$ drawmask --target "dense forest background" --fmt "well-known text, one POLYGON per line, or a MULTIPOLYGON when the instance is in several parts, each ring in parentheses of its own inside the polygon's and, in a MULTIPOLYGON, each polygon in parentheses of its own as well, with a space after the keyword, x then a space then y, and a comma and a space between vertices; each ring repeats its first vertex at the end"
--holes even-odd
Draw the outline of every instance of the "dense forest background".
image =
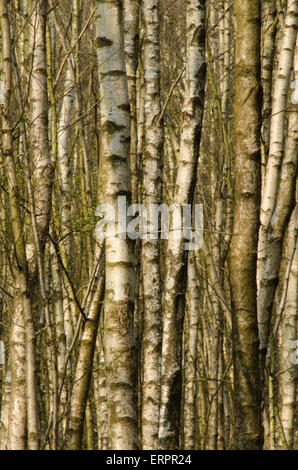
POLYGON ((298 449, 297 382, 298 221, 297 194, 298 122, 298 0, 0 0, 0 368, 0 449, 298 449), (155 237, 99 237, 102 203, 116 208, 120 196, 125 196, 127 207, 141 203, 148 211, 152 204, 203 205, 203 241, 195 249, 185 250, 185 237, 175 238, 175 222, 171 216, 168 237, 162 237, 160 224, 155 237))

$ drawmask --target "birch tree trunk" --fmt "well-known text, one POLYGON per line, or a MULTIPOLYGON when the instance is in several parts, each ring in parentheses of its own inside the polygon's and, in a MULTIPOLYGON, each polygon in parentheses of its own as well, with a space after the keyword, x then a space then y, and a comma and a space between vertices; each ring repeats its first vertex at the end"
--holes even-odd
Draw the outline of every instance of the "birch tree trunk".
MULTIPOLYGON (((181 367, 182 331, 185 301, 185 281, 187 253, 184 249, 184 238, 175 239, 174 232, 170 230, 165 263, 166 271, 162 303, 163 313, 162 368, 161 398, 159 428, 159 447, 163 449, 176 449, 179 444, 181 385, 181 367)), ((188 0, 187 5, 187 52, 185 97, 182 112, 180 151, 176 181, 176 186, 173 203, 180 207, 184 204, 191 203, 193 198, 194 182, 197 166, 203 113, 205 77, 206 66, 205 61, 205 1, 200 0, 188 0)))
POLYGON ((34 168, 32 181, 34 194, 36 218, 41 252, 43 253, 47 237, 51 210, 51 199, 53 175, 53 170, 50 156, 47 127, 48 123, 48 104, 47 81, 46 52, 45 40, 46 36, 46 23, 47 1, 43 0, 36 0, 32 6, 32 18, 30 24, 30 36, 31 41, 30 46, 33 52, 32 63, 32 71, 30 97, 31 113, 31 127, 30 131, 32 160, 32 167, 34 168))
POLYGON ((277 320, 279 328, 277 337, 279 346, 278 350, 280 374, 278 376, 278 386, 279 390, 278 411, 280 418, 282 430, 282 434, 278 440, 278 447, 287 450, 295 449, 295 432, 297 432, 297 373, 295 370, 297 367, 297 328, 298 324, 297 319, 298 266, 298 205, 296 204, 289 223, 286 236, 284 253, 286 264, 285 275, 283 279, 283 290, 279 305, 277 307, 277 320))
POLYGON ((10 337, 11 384, 11 391, 9 413, 9 425, 7 431, 7 446, 13 450, 24 450, 26 445, 26 420, 27 416, 26 391, 26 362, 25 335, 23 309, 24 283, 26 288, 27 263, 25 249, 24 233, 22 227, 19 203, 19 193, 13 149, 11 113, 12 68, 11 35, 7 4, 7 0, 1 0, 0 5, 1 31, 3 64, 4 94, 4 103, 2 109, 2 144, 3 154, 7 161, 8 173, 8 187, 10 211, 16 268, 15 290, 14 295, 12 323, 10 337))
POLYGON ((108 442, 107 417, 108 413, 107 406, 106 379, 104 352, 102 345, 102 341, 98 337, 97 346, 97 367, 94 372, 94 383, 96 406, 97 423, 98 443, 98 450, 108 450, 108 442))
MULTIPOLYGON (((143 297, 144 301, 143 324, 143 384, 142 407, 142 449, 156 449, 158 445, 158 430, 160 387, 160 369, 161 357, 160 353, 161 341, 161 285, 160 262, 160 244, 158 234, 152 235, 148 234, 142 242, 143 297)), ((163 126, 159 119, 161 111, 160 92, 160 80, 159 1, 155 0, 144 0, 143 5, 144 24, 145 30, 144 49, 145 111, 145 143, 143 177, 143 203, 149 215, 151 204, 161 204, 161 180, 162 172, 161 168, 163 141, 163 126)), ((149 226, 146 231, 151 231, 149 226)))
MULTIPOLYGON (((69 65, 66 73, 65 84, 65 88, 60 115, 58 131, 58 158, 61 177, 61 207, 62 205, 61 213, 62 225, 63 229, 62 234, 64 235, 68 234, 67 240, 69 240, 70 223, 71 195, 71 173, 69 149, 70 122, 73 106, 73 89, 75 85, 73 83, 70 69, 71 65, 69 65)), ((66 252, 67 260, 69 257, 70 243, 67 243, 66 252)))
MULTIPOLYGON (((108 404, 109 449, 135 449, 137 445, 137 430, 136 373, 134 351, 133 318, 134 295, 132 250, 131 241, 126 238, 121 238, 121 233, 106 237, 106 250, 105 327, 104 325, 108 404)), ((101 130, 102 134, 101 147, 101 162, 102 184, 105 203, 110 204, 116 215, 118 211, 118 196, 127 196, 130 201, 131 196, 129 162, 130 112, 123 45, 122 14, 122 0, 98 0, 97 5, 97 40, 98 56, 101 84, 101 130)), ((116 217, 116 231, 120 232, 120 224, 116 217)))
POLYGON ((1 421, 0 436, 0 450, 9 450, 10 447, 9 442, 9 413, 10 409, 11 387, 11 373, 9 364, 6 368, 6 372, 2 384, 2 388, 3 392, 1 402, 1 413, 0 417, 1 421))
MULTIPOLYGON (((270 125, 270 133, 269 152, 264 183, 264 188, 262 192, 261 211, 260 216, 261 224, 259 236, 258 257, 258 286, 263 275, 264 263, 266 252, 266 248, 268 241, 268 230, 276 202, 278 187, 284 144, 285 117, 293 60, 296 39, 298 20, 298 4, 296 0, 289 0, 288 2, 281 48, 279 52, 278 69, 273 91, 272 104, 272 115, 270 125)), ((265 325, 261 327, 260 335, 261 341, 261 348, 265 347, 263 337, 267 333, 262 331, 265 325)), ((266 323, 261 319, 261 324, 266 323)))
POLYGON ((263 98, 262 121, 262 178, 264 178, 266 171, 266 166, 269 150, 270 126, 271 102, 272 81, 273 77, 272 71, 273 71, 274 50, 276 30, 275 22, 276 20, 276 12, 275 1, 271 0, 264 0, 261 5, 262 11, 261 54, 262 76, 263 98))
POLYGON ((197 343, 198 337, 199 309, 199 290, 197 282, 197 273, 195 261, 195 255, 191 252, 188 259, 188 306, 187 311, 188 319, 187 340, 185 364, 185 382, 183 426, 184 424, 184 449, 195 449, 196 422, 196 408, 195 399, 197 387, 196 378, 197 343))
POLYGON ((139 28, 139 10, 140 0, 124 0, 124 41, 126 61, 126 72, 127 76, 130 105, 130 134, 131 138, 130 145, 130 164, 131 174, 132 196, 132 201, 137 202, 138 163, 137 160, 137 146, 138 142, 137 135, 136 97, 136 76, 138 61, 139 28))
MULTIPOLYGON (((47 67, 46 60, 46 23, 47 3, 43 0, 38 0, 31 6, 30 39, 30 45, 32 49, 32 72, 30 88, 30 104, 31 132, 30 137, 31 163, 32 167, 27 169, 28 173, 28 187, 31 210, 33 251, 31 273, 36 276, 34 272, 34 262, 38 269, 41 283, 40 287, 42 299, 46 300, 44 280, 44 253, 49 224, 51 209, 51 199, 53 176, 53 170, 50 156, 47 125, 48 121, 47 67), (30 176, 30 168, 32 172, 32 182, 30 176)), ((28 446, 32 449, 38 449, 38 438, 37 393, 36 386, 36 367, 35 336, 32 311, 32 306, 28 297, 25 310, 26 320, 27 377, 28 425, 28 446)), ((54 351, 53 336, 52 334, 52 352, 54 351)), ((51 330, 50 320, 48 317, 48 325, 51 330)), ((55 376, 55 367, 53 363, 53 372, 55 376)), ((29 158, 27 162, 29 167, 29 158)))
POLYGON ((236 430, 237 449, 259 449, 262 445, 259 379, 258 338, 256 296, 256 259, 259 212, 260 172, 260 65, 260 1, 235 0, 234 4, 236 20, 235 89, 234 114, 235 144, 235 189, 234 222, 230 256, 230 274, 231 278, 233 351, 235 395, 236 430))
MULTIPOLYGON (((71 232, 71 209, 72 187, 72 171, 70 149, 70 134, 71 128, 70 123, 73 110, 74 96, 74 89, 75 85, 72 72, 74 58, 70 57, 66 73, 64 88, 64 94, 61 107, 57 132, 57 153, 60 177, 61 181, 61 220, 62 236, 64 237, 63 244, 61 251, 62 260, 69 273, 71 273, 71 251, 73 239, 71 232)), ((75 308, 74 303, 70 301, 71 297, 69 284, 66 280, 66 287, 61 278, 62 300, 62 313, 61 324, 65 334, 66 345, 70 345, 73 332, 72 329, 72 322, 75 317, 75 308)), ((66 390, 64 390, 60 402, 60 406, 66 406, 63 402, 66 397, 66 390)), ((68 376, 71 372, 71 361, 68 367, 68 376)), ((62 425, 65 429, 65 419, 62 425)), ((60 274, 56 274, 57 281, 60 274)), ((72 30, 76 30, 75 29, 72 23, 72 30)), ((63 360, 59 363, 64 364, 63 360)))
POLYGON ((10 350, 11 364, 13 364, 11 371, 11 392, 8 437, 8 447, 12 450, 24 450, 26 447, 26 421, 27 417, 26 396, 26 368, 25 359, 26 355, 25 348, 25 337, 24 322, 22 308, 22 304, 19 297, 15 304, 16 311, 15 312, 11 333, 10 344, 10 350))
POLYGON ((266 354, 272 311, 274 297, 279 275, 282 251, 282 244, 287 224, 293 207, 295 194, 295 186, 297 175, 298 153, 298 128, 297 105, 293 105, 293 109, 289 111, 288 122, 288 130, 285 145, 283 161, 281 171, 277 198, 275 207, 268 232, 268 245, 266 249, 264 266, 262 278, 260 283, 258 299, 258 306, 260 345, 264 355, 266 354))

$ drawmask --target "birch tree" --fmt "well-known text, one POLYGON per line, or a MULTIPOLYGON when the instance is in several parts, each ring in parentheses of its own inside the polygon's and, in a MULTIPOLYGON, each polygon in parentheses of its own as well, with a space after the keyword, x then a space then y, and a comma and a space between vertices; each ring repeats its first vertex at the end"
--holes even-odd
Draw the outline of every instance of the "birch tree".
MULTIPOLYGON (((258 251, 258 284, 263 274, 265 253, 267 244, 268 230, 272 215, 275 206, 278 187, 278 181, 282 159, 283 149, 283 141, 285 125, 285 114, 293 61, 297 30, 298 5, 296 0, 290 0, 287 4, 287 8, 285 22, 281 47, 279 52, 278 67, 278 71, 274 85, 272 101, 272 115, 270 123, 270 130, 269 153, 266 170, 261 206, 261 213, 260 218, 261 222, 258 251)), ((267 322, 260 318, 261 349, 265 346, 266 327, 267 322)))
POLYGON ((277 304, 277 315, 275 332, 278 342, 278 361, 281 373, 278 376, 278 402, 279 406, 277 411, 281 429, 277 438, 277 448, 286 450, 295 449, 295 435, 297 415, 297 380, 295 376, 295 367, 297 367, 297 294, 298 282, 297 229, 298 207, 296 202, 296 206, 293 212, 287 230, 284 247, 284 257, 285 267, 282 285, 281 295, 277 304))
MULTIPOLYGON (((130 239, 121 238, 119 222, 117 218, 117 233, 113 236, 108 237, 105 242, 106 270, 105 305, 105 351, 107 382, 108 406, 108 430, 109 448, 116 449, 133 449, 137 447, 136 399, 136 377, 134 351, 133 324, 133 309, 134 301, 132 248, 130 239)), ((101 161, 102 185, 105 203, 110 204, 117 215, 118 196, 127 196, 130 200, 131 194, 129 167, 129 147, 130 125, 129 103, 123 46, 122 11, 122 2, 118 0, 104 1, 98 0, 97 5, 97 40, 98 56, 101 84, 101 130, 102 134, 101 153, 101 161)))
POLYGON ((11 386, 8 427, 7 430, 7 447, 14 450, 20 450, 25 449, 26 444, 25 440, 27 411, 26 402, 26 362, 23 302, 25 293, 26 280, 27 262, 25 250, 25 242, 22 227, 21 216, 18 201, 19 193, 16 174, 16 169, 13 151, 11 125, 12 124, 10 107, 11 99, 12 75, 12 59, 10 26, 9 22, 7 4, 6 0, 2 0, 0 5, 1 7, 1 32, 3 44, 2 49, 3 62, 4 94, 4 105, 2 111, 2 146, 4 155, 8 162, 8 186, 13 238, 15 245, 15 253, 18 279, 16 283, 16 289, 14 307, 14 312, 10 337, 11 386))
POLYGON ((0 0, 0 449, 97 449, 102 450, 165 449, 297 449, 297 82, 297 0, 207 0, 67 0, 60 2, 41 0, 0 0), (189 252, 185 217, 182 236, 174 215, 183 215, 183 204, 205 206, 202 248, 189 252), (159 220, 151 224, 159 204, 170 213, 168 236, 159 220), (98 230, 97 217, 116 216, 115 231, 98 230), (131 231, 141 203, 148 213, 138 228, 145 233, 131 231))
MULTIPOLYGON (((155 449, 158 444, 158 430, 160 387, 160 360, 161 332, 161 285, 160 262, 160 244, 158 234, 150 234, 143 236, 142 247, 143 295, 144 302, 143 349, 143 383, 142 406, 142 448, 147 449, 155 449)), ((163 139, 163 128, 160 118, 161 109, 160 94, 160 54, 159 31, 160 20, 159 15, 159 1, 153 0, 146 0, 143 4, 143 10, 145 31, 143 52, 144 56, 145 104, 145 143, 143 172, 144 176, 143 202, 148 215, 153 204, 157 205, 161 203, 161 174, 163 139)), ((150 232, 150 226, 146 230, 150 232)))
POLYGON ((187 332, 187 336, 186 340, 187 344, 186 350, 187 354, 185 360, 185 381, 184 412, 184 449, 194 449, 195 445, 196 423, 195 424, 196 410, 196 391, 197 385, 195 380, 196 374, 197 349, 199 320, 198 316, 199 306, 199 289, 197 279, 197 272, 194 253, 189 253, 188 266, 188 274, 187 283, 188 281, 187 316, 188 325, 187 332))
POLYGON ((124 0, 124 40, 126 63, 126 68, 130 105, 130 113, 131 121, 130 134, 131 138, 130 143, 130 163, 131 175, 132 197, 132 201, 136 203, 137 197, 137 180, 138 174, 137 147, 138 143, 137 134, 137 126, 136 103, 136 76, 138 63, 139 41, 139 20, 140 0, 124 0))

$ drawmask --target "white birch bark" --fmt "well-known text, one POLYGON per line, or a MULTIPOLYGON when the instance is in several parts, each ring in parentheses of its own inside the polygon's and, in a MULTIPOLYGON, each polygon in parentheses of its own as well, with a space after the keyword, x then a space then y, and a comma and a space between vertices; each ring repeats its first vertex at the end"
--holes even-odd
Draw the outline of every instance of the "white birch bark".
POLYGON ((9 209, 14 245, 15 262, 16 266, 14 285, 15 285, 12 321, 10 335, 11 386, 11 391, 9 413, 9 422, 6 435, 8 449, 17 450, 24 450, 26 445, 26 420, 27 416, 26 389, 26 352, 23 307, 23 300, 26 293, 26 284, 27 264, 24 239, 24 232, 22 228, 18 196, 18 184, 13 149, 11 117, 12 65, 11 32, 9 18, 7 0, 1 0, 0 5, 1 30, 4 86, 4 101, 2 109, 2 153, 6 160, 8 175, 9 209))
MULTIPOLYGON (((142 446, 143 450, 158 448, 158 430, 160 387, 160 366, 161 358, 160 354, 161 338, 161 287, 160 264, 160 244, 158 234, 154 234, 154 240, 151 235, 146 236, 142 242, 143 295, 144 302, 143 333, 143 384, 142 407, 142 446)), ((161 204, 161 167, 163 140, 163 134, 162 123, 158 121, 161 110, 160 93, 160 81, 159 4, 159 0, 144 0, 143 5, 143 11, 145 32, 144 41, 144 49, 145 111, 145 147, 143 155, 144 162, 143 201, 148 215, 152 204, 161 204)))
POLYGON ((130 164, 132 191, 132 201, 137 202, 138 163, 137 160, 137 127, 136 104, 136 76, 138 61, 139 26, 139 10, 140 0, 124 0, 124 42, 126 61, 126 72, 128 84, 128 88, 130 103, 131 128, 130 129, 131 140, 130 145, 130 164))
MULTIPOLYGON (((136 402, 136 378, 134 352, 133 317, 134 295, 132 249, 130 240, 123 238, 116 234, 106 237, 106 277, 105 300, 105 352, 107 379, 108 401, 108 436, 110 449, 133 449, 137 447, 136 402)), ((130 112, 123 45, 122 14, 121 8, 123 2, 116 0, 97 0, 97 38, 98 58, 101 82, 101 125, 102 139, 101 144, 102 182, 104 201, 112 206, 116 215, 118 211, 117 203, 119 195, 130 197, 129 153, 130 121, 130 112)), ((120 231, 117 218, 116 228, 120 231)))
MULTIPOLYGON (((283 160, 282 162, 275 205, 268 228, 267 235, 267 245, 264 250, 263 259, 264 264, 259 286, 258 305, 258 313, 260 344, 260 349, 266 351, 269 332, 269 328, 274 296, 279 274, 281 258, 282 242, 286 227, 287 222, 293 206, 295 193, 295 184, 298 160, 298 125, 297 104, 293 103, 289 103, 288 121, 286 138, 282 155, 283 160)), ((297 39, 295 51, 296 50, 294 61, 294 70, 293 79, 298 75, 298 39, 297 39)))
POLYGON ((275 35, 276 31, 275 22, 276 9, 274 0, 266 0, 262 2, 262 20, 261 43, 261 69, 263 93, 262 124, 262 129, 261 133, 262 137, 261 145, 262 155, 262 178, 264 178, 266 170, 266 166, 269 150, 270 126, 271 102, 272 81, 273 77, 272 71, 273 67, 275 35))
MULTIPOLYGON (((57 339, 57 355, 58 381, 59 386, 60 388, 64 371, 64 365, 67 352, 66 345, 66 337, 64 323, 63 298, 61 272, 54 248, 50 245, 49 250, 49 264, 48 268, 52 274, 48 276, 51 280, 51 294, 54 300, 53 303, 53 310, 55 318, 55 327, 57 339)), ((67 409, 68 408, 67 399, 67 392, 69 387, 69 383, 65 383, 60 395, 59 406, 59 415, 61 418, 59 425, 60 428, 58 433, 60 442, 59 443, 59 448, 60 448, 65 430, 67 409)))
POLYGON ((268 230, 276 202, 281 165, 284 145, 285 117, 293 60, 297 32, 298 18, 298 4, 296 0, 289 0, 288 2, 281 48, 279 52, 278 69, 273 91, 271 120, 270 125, 270 131, 269 154, 266 166, 264 185, 262 193, 261 210, 260 217, 261 225, 259 233, 258 256, 258 270, 257 274, 258 284, 258 288, 263 275, 264 263, 268 238, 268 230))
POLYGON ((41 249, 43 250, 45 244, 48 231, 49 222, 51 207, 51 193, 53 174, 53 170, 50 157, 47 129, 48 111, 47 74, 45 47, 46 15, 47 2, 43 0, 36 0, 32 6, 32 16, 30 24, 30 45, 32 52, 32 70, 30 96, 31 125, 30 132, 32 160, 33 178, 33 187, 36 216, 41 249))
POLYGON ((285 240, 284 259, 286 265, 285 274, 282 280, 282 293, 280 302, 277 308, 277 321, 279 326, 278 335, 278 348, 279 364, 278 385, 279 391, 278 410, 280 417, 282 431, 282 435, 278 440, 278 448, 289 449, 294 449, 297 415, 297 353, 298 324, 297 319, 298 300, 297 302, 298 282, 298 208, 297 203, 289 223, 285 240))
POLYGON ((106 375, 104 353, 102 342, 98 337, 97 348, 97 366, 94 371, 94 387, 96 406, 97 425, 98 441, 98 450, 108 450, 108 421, 107 398, 106 379, 106 375))
MULTIPOLYGON (((72 58, 70 58, 66 74, 64 88, 65 89, 61 108, 58 128, 57 133, 57 142, 58 158, 61 181, 61 215, 62 235, 66 236, 62 252, 63 262, 69 271, 71 267, 71 246, 72 238, 70 233, 71 227, 71 209, 72 179, 71 162, 69 150, 70 129, 70 123, 73 110, 74 96, 74 90, 75 84, 73 80, 72 68, 73 68, 72 58)), ((64 289, 63 302, 63 326, 65 327, 66 341, 69 346, 71 342, 73 331, 71 319, 75 317, 74 306, 70 301, 66 291, 70 292, 68 284, 64 289)))
POLYGON ((276 204, 268 232, 268 246, 266 250, 263 273, 259 288, 258 303, 258 313, 260 344, 261 350, 266 350, 268 341, 270 322, 275 291, 278 280, 281 260, 282 241, 285 233, 286 225, 292 209, 295 195, 295 184, 297 176, 298 152, 298 125, 297 106, 293 106, 294 109, 289 113, 288 128, 282 167, 276 204))
POLYGON ((26 400, 26 364, 25 359, 26 355, 25 344, 25 332, 23 315, 21 298, 19 295, 15 302, 15 312, 11 331, 10 344, 10 359, 13 366, 11 369, 11 396, 9 417, 8 438, 8 446, 10 450, 24 450, 26 447, 26 421, 27 417, 26 400))
POLYGON ((5 376, 3 377, 2 390, 1 408, 0 421, 0 450, 9 450, 9 416, 11 393, 11 376, 10 365, 6 366, 5 376))
MULTIPOLYGON (((61 179, 61 215, 63 231, 64 236, 70 228, 70 213, 71 181, 71 173, 69 149, 70 122, 73 106, 73 89, 74 85, 72 79, 71 72, 69 66, 66 75, 64 88, 65 88, 60 115, 58 130, 57 132, 58 136, 58 156, 61 179)), ((69 256, 69 243, 68 245, 67 256, 69 256)))
POLYGON ((184 424, 184 449, 195 449, 196 422, 196 401, 195 399, 197 390, 196 373, 197 350, 198 334, 199 312, 199 290, 197 280, 197 273, 195 261, 195 255, 191 252, 188 259, 188 288, 187 311, 188 321, 185 366, 185 381, 183 426, 184 424))

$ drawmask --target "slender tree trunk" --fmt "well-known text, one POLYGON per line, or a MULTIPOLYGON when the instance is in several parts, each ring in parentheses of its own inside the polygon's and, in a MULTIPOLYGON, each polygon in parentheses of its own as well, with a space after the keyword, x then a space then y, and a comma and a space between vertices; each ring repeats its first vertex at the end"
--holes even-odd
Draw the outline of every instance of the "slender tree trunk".
POLYGON ((106 376, 105 365, 104 352, 102 342, 98 337, 97 346, 97 366, 94 372, 94 386, 96 406, 97 425, 98 441, 98 450, 108 450, 108 432, 107 425, 108 419, 106 385, 106 376))
POLYGON ((32 159, 34 200, 40 247, 43 253, 47 237, 51 210, 51 198, 53 174, 53 170, 50 155, 47 130, 48 122, 48 103, 47 80, 46 51, 45 47, 46 31, 46 22, 47 2, 44 0, 36 0, 32 6, 32 18, 30 24, 31 43, 30 46, 33 52, 33 57, 30 98, 31 112, 31 123, 30 134, 32 159))
POLYGON ((23 314, 22 309, 21 296, 19 295, 15 302, 15 312, 11 331, 10 344, 10 355, 13 366, 11 370, 11 397, 10 404, 9 427, 9 436, 8 441, 10 450, 24 450, 26 447, 26 420, 27 416, 26 405, 26 366, 25 359, 26 355, 25 348, 25 332, 23 314))
POLYGON ((131 138, 130 145, 130 163, 132 192, 132 201, 137 203, 138 169, 139 163, 137 160, 137 147, 138 143, 137 134, 136 96, 136 76, 138 61, 139 28, 139 10, 140 0, 124 0, 124 41, 126 61, 126 72, 127 76, 130 105, 130 134, 131 138))
POLYGON ((9 425, 7 431, 7 442, 10 449, 17 450, 21 450, 25 449, 26 443, 26 420, 27 416, 26 395, 26 362, 25 335, 23 311, 23 297, 26 291, 26 283, 27 265, 25 249, 24 234, 22 227, 19 203, 19 191, 16 172, 15 162, 13 154, 13 144, 11 127, 11 111, 12 67, 11 38, 10 27, 6 0, 1 0, 0 7, 2 45, 3 63, 4 93, 4 104, 2 110, 2 142, 3 154, 7 161, 8 173, 8 186, 10 209, 11 224, 14 243, 14 251, 16 264, 17 268, 15 274, 15 287, 13 307, 14 308, 10 338, 11 382, 11 391, 9 415, 9 425))
POLYGON ((273 72, 274 49, 276 30, 276 8, 274 0, 264 0, 261 5, 262 11, 261 50, 262 79, 263 97, 262 120, 262 139, 261 143, 262 157, 262 178, 264 178, 266 171, 266 167, 269 151, 270 125, 271 105, 271 97, 273 72))
MULTIPOLYGON (((144 301, 143 326, 143 385, 142 408, 142 446, 143 450, 158 448, 158 427, 160 394, 161 332, 161 285, 160 262, 160 245, 158 233, 154 235, 154 240, 150 234, 142 239, 143 296, 144 301)), ((144 24, 145 28, 144 48, 145 110, 145 136, 143 198, 143 202, 148 215, 152 204, 161 204, 161 178, 162 172, 161 168, 163 141, 163 128, 159 118, 161 110, 160 93, 160 74, 159 13, 159 0, 144 0, 143 5, 144 24)))
POLYGON ((0 450, 10 450, 9 437, 9 418, 11 395, 11 377, 10 364, 6 368, 6 373, 3 379, 2 386, 1 412, 0 418, 1 422, 0 435, 0 450))
POLYGON ((65 88, 60 115, 58 131, 58 158, 61 177, 61 205, 62 235, 68 235, 66 242, 66 259, 69 260, 70 250, 69 236, 70 228, 71 191, 71 172, 69 148, 70 122, 73 106, 73 90, 74 86, 71 76, 70 65, 66 73, 65 88))
POLYGON ((195 261, 195 256, 193 252, 190 252, 188 260, 188 307, 187 312, 188 318, 187 339, 185 365, 185 381, 184 404, 184 414, 183 418, 184 430, 184 449, 195 449, 196 422, 196 405, 195 400, 197 388, 196 377, 197 346, 198 334, 199 306, 199 290, 197 280, 197 273, 195 261))
POLYGON ((282 291, 279 304, 277 306, 277 324, 275 332, 278 343, 278 360, 279 364, 278 385, 278 393, 277 412, 281 429, 277 448, 281 448, 285 450, 291 450, 295 449, 295 432, 297 432, 297 374, 296 370, 297 366, 297 316, 298 266, 298 206, 296 202, 296 206, 293 212, 287 230, 284 246, 284 262, 285 266, 284 275, 282 278, 282 291))

